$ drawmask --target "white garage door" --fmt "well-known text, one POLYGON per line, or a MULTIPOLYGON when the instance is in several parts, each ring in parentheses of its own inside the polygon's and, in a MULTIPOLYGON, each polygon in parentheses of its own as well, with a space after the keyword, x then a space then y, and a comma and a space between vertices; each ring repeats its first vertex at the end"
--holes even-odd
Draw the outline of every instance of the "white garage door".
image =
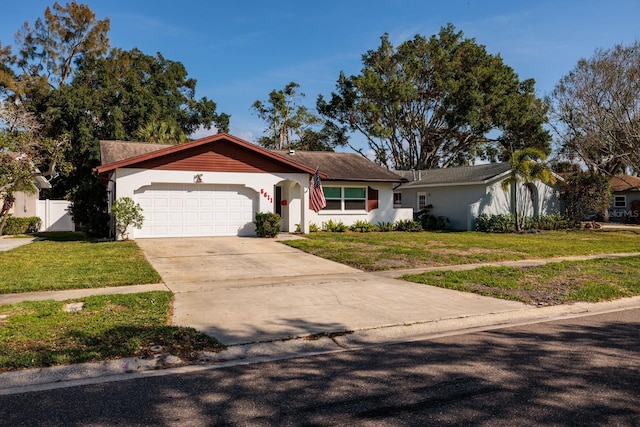
POLYGON ((254 191, 242 186, 232 185, 176 184, 154 184, 136 193, 135 199, 143 209, 144 222, 141 230, 136 230, 135 237, 180 237, 254 235, 256 230, 253 222, 257 206, 257 195, 254 191))

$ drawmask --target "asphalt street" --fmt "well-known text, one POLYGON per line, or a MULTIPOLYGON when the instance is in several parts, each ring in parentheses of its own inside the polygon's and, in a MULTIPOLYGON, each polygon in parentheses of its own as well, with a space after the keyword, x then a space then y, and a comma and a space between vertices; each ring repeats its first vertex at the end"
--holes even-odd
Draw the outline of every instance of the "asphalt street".
POLYGON ((196 426, 221 425, 498 425, 538 426, 543 425, 606 425, 637 426, 640 416, 640 308, 610 313, 446 337, 410 343, 380 346, 350 351, 262 363, 215 368, 195 372, 0 396, 0 425, 12 426, 31 425, 101 426, 124 425, 196 426))

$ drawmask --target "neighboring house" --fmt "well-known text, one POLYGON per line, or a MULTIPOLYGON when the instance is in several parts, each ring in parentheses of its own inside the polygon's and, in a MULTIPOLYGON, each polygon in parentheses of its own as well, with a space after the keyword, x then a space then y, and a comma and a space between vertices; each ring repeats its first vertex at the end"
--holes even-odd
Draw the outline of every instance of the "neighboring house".
POLYGON ((475 230, 475 218, 482 214, 504 214, 513 213, 517 198, 519 214, 523 212, 528 216, 560 213, 559 193, 557 189, 539 181, 531 184, 529 190, 521 184, 506 191, 502 190, 502 181, 510 176, 511 168, 510 163, 492 163, 472 166, 397 172, 410 181, 394 189, 394 205, 400 207, 411 207, 416 213, 428 207, 430 213, 435 216, 444 216, 450 221, 449 228, 457 230, 475 230))
MULTIPOLYGON (((34 179, 34 185, 36 190, 34 193, 30 194, 22 192, 17 192, 14 194, 15 200, 13 207, 9 212, 10 215, 16 217, 33 217, 37 216, 37 206, 39 199, 40 190, 51 188, 49 181, 44 176, 36 176, 34 179)), ((0 198, 0 204, 2 201, 0 198)))
POLYGON ((228 134, 218 134, 183 144, 170 145, 117 141, 101 141, 101 165, 95 169, 107 187, 110 207, 117 198, 129 197, 142 206, 144 219, 142 229, 133 231, 132 238, 248 235, 255 235, 254 221, 256 212, 276 212, 282 216, 282 231, 291 232, 299 230, 307 234, 312 223, 320 227, 329 220, 341 221, 347 226, 360 219, 372 222, 391 222, 412 217, 412 209, 393 209, 393 187, 403 181, 401 177, 356 154, 325 152, 279 152, 268 150, 228 134), (311 177, 317 169, 321 178, 328 206, 317 213, 309 209, 309 186, 311 177))
MULTIPOLYGON (((34 183, 36 189, 35 193, 29 194, 22 192, 16 192, 14 206, 9 212, 10 215, 16 217, 39 217, 41 221, 41 226, 39 231, 75 231, 75 226, 69 210, 70 206, 70 202, 63 200, 40 200, 40 190, 51 188, 49 181, 44 176, 35 176, 34 183)), ((3 199, 0 199, 1 204, 3 199)))
POLYGON ((610 206, 609 215, 611 221, 632 222, 640 223, 640 178, 628 175, 616 175, 610 179, 610 185, 612 192, 612 201, 610 206))

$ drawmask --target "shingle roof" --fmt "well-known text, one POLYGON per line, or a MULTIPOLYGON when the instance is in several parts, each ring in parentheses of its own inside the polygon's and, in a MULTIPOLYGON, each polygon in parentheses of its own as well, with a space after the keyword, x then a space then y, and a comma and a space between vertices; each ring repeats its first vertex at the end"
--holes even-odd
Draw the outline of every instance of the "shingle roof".
POLYGON ((401 176, 385 168, 358 154, 352 153, 295 151, 292 155, 285 151, 276 151, 279 155, 283 156, 314 169, 317 169, 328 176, 327 180, 357 181, 400 182, 404 180, 401 176))
POLYGON ((172 146, 168 144, 161 144, 110 140, 108 141, 100 141, 101 164, 104 165, 145 154, 172 146))
MULTIPOLYGON (((259 150, 281 158, 284 162, 297 164, 304 168, 318 169, 323 179, 335 180, 354 181, 401 182, 405 180, 393 172, 355 153, 317 152, 296 151, 293 155, 286 151, 267 150, 256 146, 259 150)), ((116 141, 100 141, 101 166, 112 164, 172 147, 174 145, 138 142, 116 141)))
POLYGON ((638 177, 627 175, 617 175, 612 177, 610 181, 610 186, 612 191, 640 191, 640 178, 638 177))
POLYGON ((457 167, 416 171, 398 171, 397 173, 408 179, 410 182, 402 186, 406 187, 420 187, 425 186, 466 184, 477 183, 485 183, 509 171, 512 166, 508 163, 491 163, 481 165, 457 167))

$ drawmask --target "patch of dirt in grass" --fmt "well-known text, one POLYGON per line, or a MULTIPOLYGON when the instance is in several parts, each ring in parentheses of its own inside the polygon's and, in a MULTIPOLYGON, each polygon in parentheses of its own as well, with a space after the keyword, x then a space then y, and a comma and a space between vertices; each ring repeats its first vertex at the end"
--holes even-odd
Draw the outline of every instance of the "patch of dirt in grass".
POLYGON ((463 249, 458 249, 452 248, 442 247, 440 248, 429 249, 432 253, 440 255, 452 255, 465 256, 473 254, 494 254, 517 255, 524 255, 524 253, 516 251, 504 250, 490 249, 475 247, 471 247, 463 249))
POLYGON ((375 265, 375 270, 399 269, 412 268, 417 268, 424 265, 424 263, 418 262, 409 258, 396 258, 387 257, 376 260, 375 265))
POLYGON ((571 303, 569 296, 573 294, 593 277, 586 275, 573 276, 569 275, 559 275, 550 280, 541 280, 541 278, 536 276, 526 278, 524 282, 517 288, 506 289, 489 286, 477 283, 465 283, 469 290, 483 295, 510 299, 520 301, 530 305, 543 306, 557 305, 571 303))
POLYGON ((348 245, 356 250, 366 252, 370 252, 375 251, 380 249, 380 246, 378 246, 366 243, 356 242, 352 242, 348 245))
POLYGON ((548 284, 531 289, 505 289, 497 288, 476 283, 465 283, 465 286, 472 292, 487 296, 518 301, 528 304, 538 306, 557 305, 566 303, 565 296, 575 288, 565 283, 548 284))

